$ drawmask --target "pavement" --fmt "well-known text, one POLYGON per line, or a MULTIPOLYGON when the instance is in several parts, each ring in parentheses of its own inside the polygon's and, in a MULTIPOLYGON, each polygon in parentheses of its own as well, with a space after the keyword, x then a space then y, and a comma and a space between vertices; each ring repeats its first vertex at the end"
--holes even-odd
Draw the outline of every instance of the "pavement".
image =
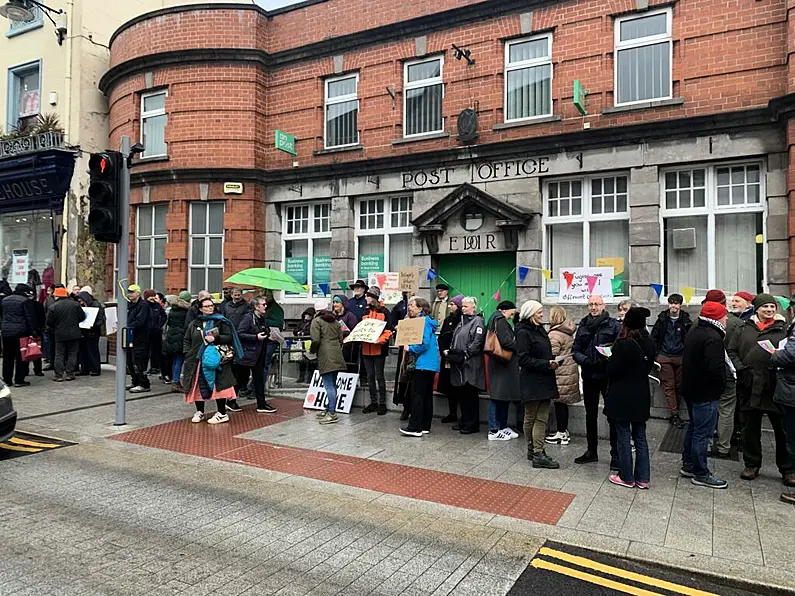
MULTIPOLYGON (((772 435, 765 434, 763 475, 749 484, 739 480, 740 462, 715 460, 716 473, 730 480, 729 490, 711 492, 678 478, 678 456, 657 449, 667 427, 661 420, 649 423, 653 489, 639 492, 607 483, 607 461, 578 467, 572 461, 584 449, 584 438, 574 437, 571 444, 547 449, 561 464, 561 470, 534 470, 526 460, 524 439, 489 443, 484 435, 462 436, 435 420, 431 434, 417 440, 399 435, 397 412, 380 418, 355 409, 338 424, 324 428, 283 390, 275 401, 280 411, 276 416, 256 415, 250 403, 225 426, 190 425, 191 407, 159 385, 127 404, 127 427, 114 427, 113 374, 109 369, 99 378, 84 377, 66 385, 35 377, 32 386, 13 390, 20 430, 78 443, 0 462, 3 508, 0 512, 0 594, 326 594, 508 594, 545 581, 531 563, 548 541, 585 549, 591 560, 606 556, 630 572, 633 565, 671 566, 667 581, 683 586, 704 585, 703 593, 733 594, 789 591, 795 584, 795 509, 777 501, 782 487, 773 463, 772 435)), ((578 593, 597 594, 609 589, 577 578, 578 593)))

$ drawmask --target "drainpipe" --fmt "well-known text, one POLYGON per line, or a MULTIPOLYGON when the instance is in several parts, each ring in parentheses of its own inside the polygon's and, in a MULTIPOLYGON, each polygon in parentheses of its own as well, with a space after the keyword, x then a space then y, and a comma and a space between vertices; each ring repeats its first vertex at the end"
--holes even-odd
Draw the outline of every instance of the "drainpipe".
MULTIPOLYGON (((65 87, 63 116, 64 120, 64 130, 69 143, 74 145, 76 140, 79 140, 79 134, 74 134, 72 130, 72 92, 73 48, 74 40, 79 31, 74 21, 74 0, 67 0, 66 7, 67 23, 72 35, 67 35, 65 42, 65 72, 64 83, 65 87)), ((62 283, 67 284, 68 262, 74 258, 69 256, 74 252, 69 250, 69 237, 77 232, 70 224, 70 210, 71 197, 78 195, 71 192, 71 186, 65 198, 62 219, 62 230, 66 230, 67 234, 61 234, 60 263, 62 283)), ((78 177, 81 169, 77 168, 78 177)), ((77 211, 77 205, 75 205, 75 211, 77 211)))

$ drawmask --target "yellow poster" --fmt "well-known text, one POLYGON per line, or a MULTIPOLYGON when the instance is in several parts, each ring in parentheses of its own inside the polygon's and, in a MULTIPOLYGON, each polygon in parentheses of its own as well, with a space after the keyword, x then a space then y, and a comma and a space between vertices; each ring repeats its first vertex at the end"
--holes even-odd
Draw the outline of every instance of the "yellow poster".
POLYGON ((625 261, 623 257, 605 257, 601 258, 597 258, 595 266, 598 267, 613 267, 614 271, 614 277, 618 277, 624 273, 625 269, 625 261))

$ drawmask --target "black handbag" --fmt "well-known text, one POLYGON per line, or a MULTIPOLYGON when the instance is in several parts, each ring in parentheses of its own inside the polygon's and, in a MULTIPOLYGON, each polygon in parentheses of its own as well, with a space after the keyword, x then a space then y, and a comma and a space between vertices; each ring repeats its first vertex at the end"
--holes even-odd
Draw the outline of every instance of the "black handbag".
POLYGON ((466 355, 465 351, 457 349, 450 349, 446 356, 447 361, 453 364, 459 365, 463 363, 466 359, 466 355))

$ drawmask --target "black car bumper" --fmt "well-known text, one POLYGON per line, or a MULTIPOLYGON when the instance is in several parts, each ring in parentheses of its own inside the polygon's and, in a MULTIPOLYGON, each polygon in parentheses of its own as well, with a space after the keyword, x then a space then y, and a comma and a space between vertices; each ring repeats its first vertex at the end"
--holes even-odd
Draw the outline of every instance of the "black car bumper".
POLYGON ((4 398, 0 398, 0 442, 4 442, 13 436, 17 419, 17 412, 14 410, 11 398, 6 397, 4 398))

